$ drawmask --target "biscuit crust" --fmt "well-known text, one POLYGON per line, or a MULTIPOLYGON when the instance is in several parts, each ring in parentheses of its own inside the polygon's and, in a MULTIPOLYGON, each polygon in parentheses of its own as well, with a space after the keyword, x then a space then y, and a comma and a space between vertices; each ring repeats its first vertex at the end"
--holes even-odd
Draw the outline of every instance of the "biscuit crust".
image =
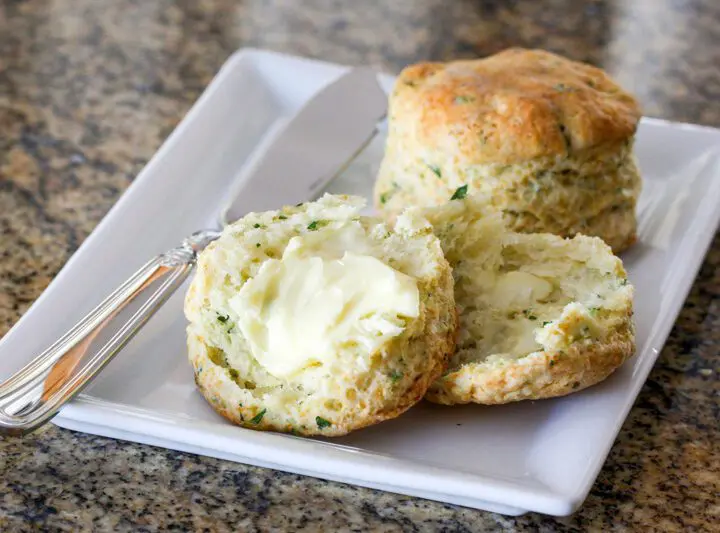
POLYGON ((640 116, 640 110, 636 100, 619 86, 601 69, 565 58, 546 51, 512 48, 483 59, 454 61, 447 63, 423 63, 411 66, 402 71, 396 83, 391 99, 390 118, 398 125, 411 121, 416 144, 439 150, 451 139, 454 154, 466 164, 502 163, 512 164, 543 156, 561 156, 600 145, 628 139, 634 135, 640 116))

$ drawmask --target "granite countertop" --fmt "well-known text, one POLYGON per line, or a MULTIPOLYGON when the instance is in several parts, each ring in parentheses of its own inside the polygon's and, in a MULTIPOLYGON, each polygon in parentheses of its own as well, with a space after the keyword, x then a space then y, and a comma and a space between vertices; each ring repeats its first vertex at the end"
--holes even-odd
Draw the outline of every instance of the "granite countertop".
MULTIPOLYGON (((245 0, 172 1, 10 0, 0 4, 0 333, 4 334, 36 298, 115 201, 185 113, 226 58, 238 47, 253 46, 351 64, 367 64, 391 72, 417 60, 483 56, 511 45, 542 47, 605 67, 640 98, 647 115, 720 127, 720 3, 714 0, 598 1, 475 1, 357 2, 350 0, 245 0)), ((717 356, 720 349, 720 240, 717 235, 667 344, 627 420, 584 506, 573 517, 558 519, 531 514, 515 518, 73 432, 50 426, 26 438, 0 440, 0 530, 175 530, 488 531, 596 531, 627 530, 710 531, 720 520, 720 418, 717 356)))

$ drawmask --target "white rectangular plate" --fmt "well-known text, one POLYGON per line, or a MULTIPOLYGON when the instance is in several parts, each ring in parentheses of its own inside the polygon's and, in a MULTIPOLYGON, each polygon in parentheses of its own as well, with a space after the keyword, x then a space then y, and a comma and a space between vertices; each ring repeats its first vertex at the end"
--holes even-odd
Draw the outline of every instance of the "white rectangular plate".
MULTIPOLYGON (((177 293, 92 385, 54 420, 62 427, 509 514, 537 511, 555 515, 568 515, 582 503, 677 316, 720 218, 720 130, 643 119, 638 135, 637 152, 645 180, 640 210, 640 241, 623 257, 636 289, 637 355, 603 384, 565 398, 495 407, 467 406, 452 408, 421 404, 395 420, 331 441, 257 432, 234 427, 215 414, 196 391, 186 355, 181 291, 177 293)), ((46 347, 152 255, 172 247, 193 230, 213 226, 218 209, 246 162, 287 118, 320 87, 344 72, 344 67, 260 51, 243 50, 230 59, 194 107, 116 205, 34 305, 0 343, 0 377, 4 378, 46 347)), ((384 141, 381 135, 330 191, 369 195, 384 141)), ((393 81, 387 76, 382 82, 387 89, 393 81)))

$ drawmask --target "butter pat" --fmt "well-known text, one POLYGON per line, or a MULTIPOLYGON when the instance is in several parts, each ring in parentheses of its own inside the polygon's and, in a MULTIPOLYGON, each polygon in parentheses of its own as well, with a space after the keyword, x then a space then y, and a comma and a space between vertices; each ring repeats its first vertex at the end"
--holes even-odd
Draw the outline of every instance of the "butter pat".
POLYGON ((238 326, 247 341, 253 356, 268 372, 278 378, 287 378, 307 368, 324 365, 337 360, 340 352, 348 351, 360 360, 354 363, 367 364, 370 355, 390 339, 400 334, 405 326, 404 318, 416 318, 419 314, 419 293, 416 280, 392 268, 374 257, 347 252, 340 258, 311 254, 297 241, 284 252, 283 259, 269 259, 261 266, 256 276, 246 282, 229 304, 239 317, 238 326))
POLYGON ((496 283, 493 296, 493 300, 496 306, 502 308, 523 307, 527 307, 533 304, 539 300, 544 300, 552 293, 553 287, 551 283, 544 279, 529 273, 518 271, 512 271, 500 276, 496 283))

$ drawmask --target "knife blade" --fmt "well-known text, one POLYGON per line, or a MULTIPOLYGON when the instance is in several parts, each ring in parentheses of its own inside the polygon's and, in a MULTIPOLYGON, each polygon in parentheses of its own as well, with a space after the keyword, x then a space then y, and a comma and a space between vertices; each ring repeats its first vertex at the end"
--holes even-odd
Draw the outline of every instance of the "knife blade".
POLYGON ((319 91, 285 126, 262 155, 249 168, 244 169, 238 180, 238 187, 230 197, 231 201, 221 215, 222 222, 231 222, 251 212, 264 211, 315 199, 326 185, 374 136, 378 122, 385 116, 387 108, 387 96, 380 86, 375 72, 365 67, 352 69, 319 91))

